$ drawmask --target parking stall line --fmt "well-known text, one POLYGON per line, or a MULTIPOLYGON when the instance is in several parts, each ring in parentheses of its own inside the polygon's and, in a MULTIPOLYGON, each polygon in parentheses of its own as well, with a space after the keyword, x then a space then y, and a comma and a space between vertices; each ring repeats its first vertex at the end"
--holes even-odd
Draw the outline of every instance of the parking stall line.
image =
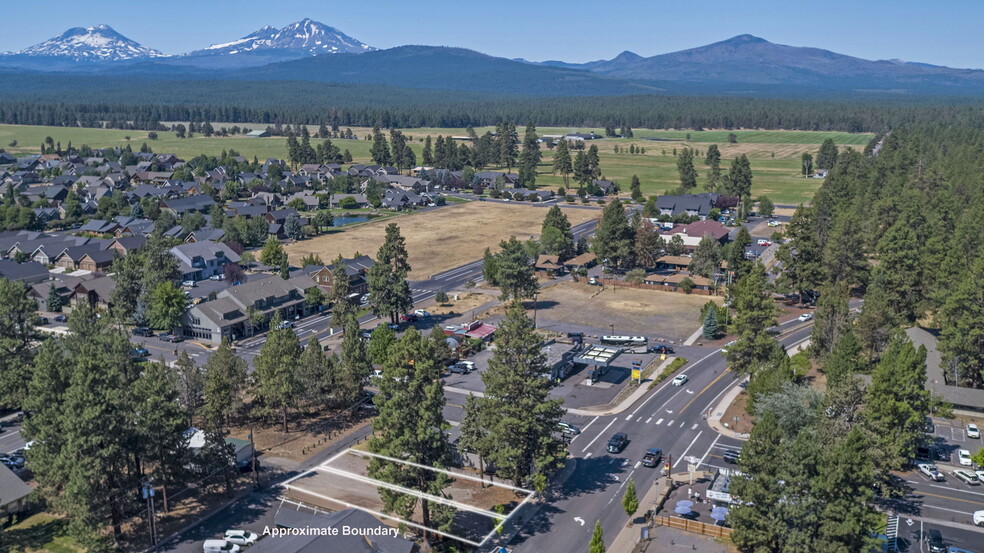
POLYGON ((582 453, 584 452, 607 431, 609 427, 617 421, 614 419, 600 432, 599 432, 597 436, 582 449, 582 453))
POLYGON ((661 425, 664 420, 665 419, 661 418, 656 421, 655 425, 661 425))

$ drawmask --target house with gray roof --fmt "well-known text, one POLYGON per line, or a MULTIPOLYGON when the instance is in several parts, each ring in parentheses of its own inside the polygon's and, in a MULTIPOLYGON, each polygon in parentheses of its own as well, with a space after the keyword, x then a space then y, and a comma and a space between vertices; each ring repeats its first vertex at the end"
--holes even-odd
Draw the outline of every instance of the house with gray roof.
POLYGON ((27 499, 31 492, 31 488, 5 465, 0 464, 0 515, 12 515, 20 512, 26 509, 27 505, 27 499))
POLYGON ((230 263, 238 263, 241 257, 225 244, 208 241, 195 241, 178 245, 168 250, 179 260, 179 269, 184 280, 198 281, 207 279, 214 275, 222 275, 224 266, 230 263))
POLYGON ((27 284, 33 284, 47 280, 50 276, 44 265, 33 261, 22 263, 16 263, 14 260, 4 259, 0 261, 0 277, 13 281, 18 281, 27 284))
POLYGON ((704 220, 716 205, 719 195, 715 193, 703 193, 701 194, 692 194, 675 196, 669 195, 662 195, 657 197, 656 206, 659 211, 660 215, 665 215, 671 217, 676 217, 682 215, 697 216, 704 220))
POLYGON ((169 211, 176 216, 180 216, 186 212, 197 211, 207 214, 215 202, 210 196, 202 194, 196 195, 163 200, 161 208, 169 211))

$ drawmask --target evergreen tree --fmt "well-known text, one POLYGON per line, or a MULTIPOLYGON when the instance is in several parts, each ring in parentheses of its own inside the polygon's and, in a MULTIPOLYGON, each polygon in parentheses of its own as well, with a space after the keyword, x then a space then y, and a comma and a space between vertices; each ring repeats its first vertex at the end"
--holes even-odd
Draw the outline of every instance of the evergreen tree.
POLYGON ((55 288, 53 283, 49 285, 49 288, 46 301, 48 311, 55 312, 61 312, 64 301, 55 288))
MULTIPOLYGON (((435 362, 430 342, 411 327, 394 345, 383 367, 383 378, 379 379, 379 391, 373 400, 379 411, 373 425, 375 433, 368 443, 370 451, 376 454, 412 462, 414 464, 396 463, 380 458, 372 458, 368 471, 370 477, 433 496, 440 496, 443 489, 451 484, 451 479, 443 473, 417 466, 440 468, 450 467, 452 460, 452 451, 447 432, 449 428, 443 413, 445 401, 441 377, 442 368, 435 362)), ((453 511, 422 497, 386 489, 379 489, 384 510, 409 519, 419 507, 422 526, 444 528, 449 526, 453 511)))
POLYGON ((838 337, 824 363, 821 368, 827 378, 829 388, 834 387, 857 374, 865 372, 866 366, 862 356, 861 346, 853 330, 846 328, 838 337))
POLYGON ((796 210, 785 230, 787 241, 778 248, 776 256, 783 265, 783 270, 776 282, 779 288, 795 292, 802 298, 807 291, 816 289, 821 284, 823 276, 822 249, 817 240, 813 221, 814 213, 812 208, 800 205, 796 210))
POLYGON ((328 408, 331 404, 335 390, 336 370, 337 358, 326 356, 322 347, 316 338, 312 336, 303 350, 298 360, 297 371, 298 384, 301 391, 300 397, 310 405, 318 410, 328 408))
POLYGON ((558 143, 554 153, 553 174, 560 173, 563 178, 565 188, 569 186, 568 176, 573 172, 573 167, 570 155, 567 140, 561 139, 558 143))
POLYGON ((339 325, 344 325, 348 314, 354 310, 349 298, 350 292, 350 283, 346 271, 346 266, 340 253, 332 263, 331 267, 332 279, 327 301, 331 305, 333 321, 339 323, 339 325))
POLYGON ((434 163, 431 135, 427 135, 425 138, 424 145, 422 153, 422 162, 424 166, 432 166, 434 163))
POLYGON ((657 227, 648 220, 644 219, 635 232, 634 253, 636 265, 643 268, 648 269, 656 266, 657 261, 663 254, 666 244, 657 227))
POLYGON ((858 339, 867 358, 871 361, 877 360, 883 350, 888 343, 891 332, 898 324, 898 316, 894 308, 890 303, 889 297, 884 290, 880 274, 876 272, 871 285, 868 287, 862 312, 857 318, 856 330, 858 339))
POLYGON ((532 124, 527 124, 523 142, 523 149, 520 155, 519 161, 520 175, 519 184, 524 187, 530 189, 534 188, 536 179, 536 169, 541 160, 542 156, 539 145, 539 138, 537 135, 535 126, 532 124))
POLYGON ((742 474, 731 481, 731 493, 743 500, 729 509, 729 521, 733 529, 731 540, 742 551, 752 551, 764 553, 780 553, 784 551, 788 533, 781 513, 784 493, 780 480, 781 460, 783 455, 781 434, 774 415, 770 413, 758 418, 748 440, 742 448, 739 464, 742 474))
POLYGON ((830 285, 823 288, 816 307, 813 329, 811 336, 810 353, 817 358, 824 358, 831 352, 834 346, 839 340, 841 334, 847 330, 849 313, 848 302, 848 290, 846 286, 840 285, 830 285))
POLYGON ((256 388, 256 396, 261 405, 271 411, 280 413, 283 433, 288 433, 288 417, 289 409, 294 406, 301 391, 300 382, 298 378, 298 363, 302 350, 297 336, 291 328, 279 328, 280 315, 276 312, 271 321, 271 328, 258 356, 254 360, 256 388))
POLYGON ((763 265, 755 263, 749 272, 736 282, 731 293, 733 307, 736 313, 733 325, 738 340, 728 349, 726 356, 733 372, 740 375, 753 373, 759 365, 766 362, 778 354, 786 356, 778 344, 765 330, 776 324, 777 308, 767 290, 767 281, 763 265))
POLYGON ((637 202, 641 202, 644 198, 644 197, 641 191, 641 184, 639 179, 637 175, 633 175, 631 180, 630 187, 631 197, 633 201, 637 202))
POLYGON ((134 386, 136 425, 139 439, 142 445, 142 459, 145 467, 149 468, 149 475, 155 484, 162 486, 164 511, 169 512, 169 490, 176 488, 189 480, 190 476, 186 469, 189 459, 188 439, 183 432, 187 429, 186 414, 179 400, 179 394, 174 377, 163 363, 149 363, 134 386))
POLYGON ((380 325, 373 330, 370 336, 367 352, 371 361, 376 364, 383 364, 386 360, 390 349, 397 340, 396 332, 385 325, 380 325))
POLYGON ((915 455, 917 446, 924 440, 925 421, 930 412, 930 392, 925 389, 926 377, 926 349, 921 345, 917 350, 903 333, 896 333, 873 372, 871 384, 867 388, 867 397, 864 418, 873 440, 872 456, 881 470, 901 470, 915 455))
POLYGON ((874 551, 878 546, 877 530, 884 516, 873 507, 874 493, 874 470, 866 438, 859 428, 854 428, 834 446, 826 449, 823 454, 823 461, 818 466, 818 474, 811 484, 815 490, 820 508, 819 518, 821 522, 813 551, 847 552, 874 551))
POLYGON ((637 497, 634 481, 630 479, 626 486, 626 490, 622 499, 622 506, 626 513, 631 518, 639 508, 639 501, 637 497))
POLYGON ((509 240, 500 242, 500 252, 494 255, 494 261, 483 268, 483 272, 492 277, 489 283, 500 288, 502 300, 532 298, 539 288, 531 263, 530 255, 523 243, 518 241, 513 235, 509 240))
POLYGON ((915 321, 922 298, 922 273, 919 259, 920 251, 919 242, 911 226, 900 220, 889 228, 878 243, 878 255, 879 263, 874 272, 887 296, 888 303, 902 321, 915 321))
POLYGON ((717 144, 711 144, 708 148, 705 158, 705 164, 711 169, 708 174, 707 191, 715 192, 720 189, 722 178, 720 162, 721 162, 721 154, 717 144))
POLYGON ((708 278, 712 278, 720 269, 721 257, 720 244, 711 234, 705 234, 700 241, 693 254, 691 263, 688 269, 690 273, 708 278))
POLYGON ((541 338, 536 334, 534 325, 519 302, 514 301, 507 310, 506 315, 497 332, 496 347, 487 370, 480 375, 485 387, 481 411, 492 417, 482 425, 491 433, 491 441, 497 446, 486 453, 486 458, 496 466, 498 473, 511 480, 518 486, 527 485, 529 480, 537 475, 545 477, 558 467, 564 456, 564 446, 553 433, 564 412, 561 400, 548 399, 551 383, 541 375, 547 371, 545 355, 541 347, 541 338))
POLYGON ((28 387, 31 377, 32 342, 36 339, 37 303, 27 295, 27 291, 23 283, 0 277, 0 405, 20 409, 27 398, 28 387))
POLYGON ((573 256, 574 248, 574 239, 569 219, 567 217, 559 207, 555 205, 548 210, 541 227, 541 241, 544 246, 544 250, 549 253, 561 256, 561 259, 567 259, 573 256), (547 244, 546 236, 549 228, 557 231, 556 235, 551 244, 547 244))
POLYGON ((680 186, 682 191, 687 192, 696 188, 698 175, 694 167, 694 151, 689 148, 683 148, 680 153, 677 160, 677 167, 680 180, 680 186))
POLYGON ((498 161, 507 168, 507 171, 511 173, 511 169, 515 164, 518 153, 518 142, 515 124, 507 122, 502 122, 497 127, 497 141, 499 149, 498 161))
POLYGON ((583 150, 579 150, 575 156, 572 169, 574 181, 582 185, 586 185, 592 181, 593 177, 591 171, 590 164, 587 156, 583 150))
POLYGON ((941 311, 942 329, 939 345, 943 365, 949 369, 943 372, 949 378, 956 374, 956 381, 950 383, 956 385, 975 385, 984 380, 984 289, 981 285, 984 280, 984 256, 979 256, 959 282, 949 290, 941 311))
POLYGON ((182 409, 187 426, 191 426, 193 418, 202 407, 204 397, 205 375, 201 367, 197 366, 185 350, 181 350, 174 364, 173 377, 178 399, 182 409))
POLYGON ((370 155, 373 162, 379 165, 390 165, 392 161, 389 146, 379 127, 375 126, 372 132, 372 145, 370 151, 370 155))
POLYGON ((702 334, 705 339, 713 340, 718 338, 720 335, 720 327, 717 316, 717 308, 707 309, 707 312, 703 320, 702 334))
POLYGON ((606 553, 606 550, 604 542, 602 529, 600 521, 596 521, 588 549, 588 553, 606 553))
POLYGON ((243 409, 243 396, 248 370, 246 361, 235 354, 228 339, 224 339, 213 355, 210 356, 204 367, 203 405, 201 411, 205 428, 223 431, 229 427, 243 409))
POLYGON ((862 285, 866 283, 870 267, 865 251, 865 238, 862 232, 860 221, 860 217, 856 217, 854 211, 838 217, 823 249, 822 264, 825 270, 827 279, 831 282, 849 285, 862 285))
POLYGON ((617 269, 625 268, 631 265, 633 244, 633 230, 629 223, 621 201, 613 201, 605 207, 596 233, 592 243, 592 248, 599 259, 606 260, 609 265, 617 269))
POLYGON ((361 339, 359 324, 354 312, 349 312, 345 321, 344 333, 341 348, 341 354, 339 372, 337 383, 337 396, 342 405, 350 405, 363 397, 363 385, 368 378, 372 368, 372 364, 368 356, 365 342, 361 339))
POLYGON ((769 217, 773 215, 775 207, 771 199, 766 196, 760 196, 758 200, 758 212, 760 216, 769 217))
POLYGON ((183 290, 170 281, 159 283, 150 294, 147 317, 152 327, 162 329, 170 332, 181 327, 181 321, 185 311, 188 299, 183 290))
POLYGON ((832 138, 827 138, 821 145, 816 160, 816 164, 819 169, 826 170, 833 169, 838 157, 838 149, 832 138))
POLYGON ((392 323, 397 323, 400 313, 405 312, 411 308, 413 304, 411 292, 406 278, 411 269, 409 265, 405 242, 396 223, 391 223, 387 226, 385 241, 378 251, 375 263, 367 273, 370 297, 369 302, 374 313, 378 316, 388 315, 392 323))

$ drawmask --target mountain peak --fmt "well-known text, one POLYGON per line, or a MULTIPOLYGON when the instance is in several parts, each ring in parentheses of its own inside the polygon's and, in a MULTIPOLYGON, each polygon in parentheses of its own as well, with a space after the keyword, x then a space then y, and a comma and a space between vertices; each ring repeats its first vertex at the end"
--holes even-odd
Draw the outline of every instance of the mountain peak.
POLYGON ((279 29, 269 26, 265 26, 251 34, 237 40, 225 43, 211 45, 204 49, 193 52, 187 55, 232 55, 244 53, 267 51, 278 51, 295 54, 294 58, 336 53, 360 53, 376 49, 348 36, 334 28, 309 18, 305 18, 279 29))
POLYGON ((740 45, 753 44, 771 44, 768 40, 749 34, 741 34, 717 43, 718 44, 740 45))
POLYGON ((76 27, 68 29, 63 33, 44 42, 31 46, 17 53, 22 55, 67 58, 76 61, 116 61, 151 58, 165 56, 161 52, 144 46, 122 35, 105 23, 89 27, 76 27))

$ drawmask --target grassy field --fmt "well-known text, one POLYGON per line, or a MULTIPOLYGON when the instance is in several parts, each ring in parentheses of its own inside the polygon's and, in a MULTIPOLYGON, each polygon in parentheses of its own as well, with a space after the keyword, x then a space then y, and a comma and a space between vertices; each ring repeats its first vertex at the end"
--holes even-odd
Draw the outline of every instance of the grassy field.
MULTIPOLYGON (((398 223, 406 240, 410 264, 413 269, 411 279, 423 279, 429 276, 461 265, 479 258, 486 247, 496 248, 499 242, 513 235, 521 241, 538 236, 547 209, 537 206, 488 202, 468 202, 425 213, 413 213, 399 218, 398 223)), ((348 229, 293 243, 286 246, 291 262, 296 263, 304 256, 311 253, 319 255, 326 263, 340 254, 349 258, 357 254, 374 255, 384 240, 385 228, 389 221, 375 221, 348 229)), ((601 210, 568 208, 564 210, 573 225, 598 217, 601 210)))
POLYGON ((65 530, 66 520, 42 512, 31 516, 4 530, 4 539, 0 546, 0 551, 32 553, 38 552, 59 553, 78 553, 85 551, 72 538, 66 535, 65 530))
MULTIPOLYGON (((734 131, 738 136, 738 144, 727 144, 727 130, 691 131, 658 131, 638 129, 633 139, 612 139, 596 141, 601 157, 601 165, 605 178, 617 181, 627 190, 632 175, 639 175, 644 194, 661 194, 676 187, 678 180, 674 150, 689 146, 699 151, 697 167, 700 188, 706 182, 707 168, 701 160, 709 145, 717 142, 722 152, 722 164, 725 172, 732 158, 744 153, 750 158, 753 172, 753 196, 766 195, 778 204, 795 204, 809 201, 822 181, 802 178, 800 174, 800 155, 805 152, 816 153, 819 144, 827 138, 833 138, 838 145, 860 148, 870 140, 871 135, 835 132, 779 131, 734 131), (628 149, 630 145, 646 149, 645 155, 615 154, 614 147, 628 149), (660 141, 644 140, 648 137, 665 139, 660 141)), ((218 155, 223 150, 234 150, 249 158, 284 158, 288 154, 284 138, 206 137, 199 135, 179 140, 172 132, 159 132, 157 141, 148 141, 147 132, 51 127, 0 125, 0 146, 15 154, 37 153, 42 142, 49 136, 63 146, 87 144, 96 148, 129 145, 136 150, 146 141, 155 152, 173 153, 185 159, 201 154, 218 155), (17 146, 7 146, 15 139, 17 146)), ((417 128, 403 131, 413 139, 411 145, 420 160, 425 135, 465 135, 466 129, 417 128)), ((356 162, 370 162, 370 142, 365 140, 334 140, 341 150, 348 149, 356 162)), ((553 188, 562 186, 562 177, 550 174, 553 153, 545 150, 537 185, 553 188)), ((538 129, 539 134, 560 134, 575 131, 603 133, 603 129, 546 127, 538 129)), ((364 136, 370 129, 352 128, 357 135, 364 136)), ((480 134, 490 129, 484 127, 474 129, 480 134)))

